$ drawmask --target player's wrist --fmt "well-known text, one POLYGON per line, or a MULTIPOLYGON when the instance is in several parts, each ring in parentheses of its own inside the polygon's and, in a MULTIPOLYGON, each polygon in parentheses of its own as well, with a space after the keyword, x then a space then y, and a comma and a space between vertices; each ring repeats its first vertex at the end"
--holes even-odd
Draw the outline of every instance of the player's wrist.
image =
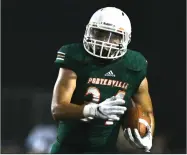
POLYGON ((83 113, 84 117, 94 117, 96 114, 96 110, 98 106, 98 104, 92 103, 85 105, 83 109, 83 113))

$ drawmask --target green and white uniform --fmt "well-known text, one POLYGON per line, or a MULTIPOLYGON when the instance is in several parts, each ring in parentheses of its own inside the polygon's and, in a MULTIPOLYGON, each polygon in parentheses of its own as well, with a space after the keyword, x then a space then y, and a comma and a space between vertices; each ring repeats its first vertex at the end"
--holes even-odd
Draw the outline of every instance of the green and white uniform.
MULTIPOLYGON (((116 95, 120 92, 123 92, 125 94, 124 99, 126 103, 127 108, 131 98, 137 90, 141 82, 145 78, 147 67, 147 62, 145 58, 138 52, 132 50, 128 50, 126 54, 122 57, 109 63, 101 63, 99 59, 92 56, 87 53, 84 49, 82 44, 76 43, 78 44, 73 44, 62 46, 58 52, 57 57, 55 62, 59 67, 66 68, 73 70, 77 75, 77 85, 72 97, 71 103, 74 104, 84 103, 86 101, 94 101, 99 103, 112 96, 116 95)), ((60 121, 59 123, 57 140, 56 141, 52 148, 51 153, 115 153, 116 149, 116 143, 119 131, 120 125, 120 121, 114 122, 114 124, 109 126, 105 125, 106 121, 99 119, 94 119, 89 122, 85 122, 78 120, 72 120, 60 121)))

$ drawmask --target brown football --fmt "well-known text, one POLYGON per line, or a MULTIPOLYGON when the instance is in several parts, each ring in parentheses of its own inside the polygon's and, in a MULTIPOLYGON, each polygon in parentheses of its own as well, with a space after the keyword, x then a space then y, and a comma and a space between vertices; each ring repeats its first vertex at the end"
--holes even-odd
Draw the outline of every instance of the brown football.
POLYGON ((136 128, 137 128, 142 138, 143 137, 146 135, 147 131, 147 129, 145 125, 141 123, 138 122, 139 118, 144 119, 150 126, 151 122, 150 118, 147 113, 143 112, 143 110, 141 106, 139 105, 132 104, 135 105, 129 109, 128 108, 127 114, 128 112, 127 120, 128 118, 128 127, 129 127, 134 130, 136 128))

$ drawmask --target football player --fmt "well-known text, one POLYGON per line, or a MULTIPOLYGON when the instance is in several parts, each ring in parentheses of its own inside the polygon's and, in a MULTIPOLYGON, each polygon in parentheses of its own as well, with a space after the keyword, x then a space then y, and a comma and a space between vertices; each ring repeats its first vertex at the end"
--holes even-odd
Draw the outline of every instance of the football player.
POLYGON ((63 46, 60 49, 57 53, 57 57, 55 63, 60 67, 58 76, 53 93, 51 109, 53 117, 59 123, 58 130, 58 135, 56 141, 51 149, 51 153, 116 153, 116 143, 121 123, 122 116, 124 114, 128 107, 132 98, 136 104, 140 104, 143 108, 145 113, 146 111, 151 119, 151 127, 146 122, 142 122, 147 126, 147 134, 145 137, 141 138, 137 129, 133 130, 124 128, 124 134, 130 143, 136 147, 149 151, 152 146, 152 137, 154 130, 154 121, 152 105, 148 90, 148 83, 146 78, 147 62, 145 58, 138 52, 126 48, 131 41, 131 24, 127 15, 122 11, 114 7, 106 7, 95 12, 88 23, 84 36, 83 43, 76 43, 63 46))

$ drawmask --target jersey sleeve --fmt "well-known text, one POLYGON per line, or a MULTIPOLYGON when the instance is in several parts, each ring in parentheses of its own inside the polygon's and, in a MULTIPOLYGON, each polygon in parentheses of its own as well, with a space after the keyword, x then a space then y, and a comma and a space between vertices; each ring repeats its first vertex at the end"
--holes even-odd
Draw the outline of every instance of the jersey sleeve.
POLYGON ((147 61, 143 56, 142 61, 142 69, 139 73, 139 80, 137 82, 137 87, 135 92, 137 92, 141 83, 144 79, 145 77, 146 79, 147 73, 147 69, 148 65, 147 61))
POLYGON ((148 63, 146 59, 140 52, 134 51, 129 51, 129 54, 127 51, 128 57, 126 59, 126 66, 136 74, 136 80, 134 93, 136 93, 136 92, 138 89, 142 81, 147 75, 147 71, 148 63))
POLYGON ((140 78, 141 76, 140 81, 141 83, 142 81, 147 75, 147 71, 148 63, 146 59, 142 60, 144 61, 144 63, 143 67, 141 71, 141 75, 140 78))
POLYGON ((139 86, 143 80, 147 75, 147 71, 148 63, 146 59, 142 54, 138 53, 137 59, 135 60, 139 63, 137 63, 139 67, 139 79, 137 83, 138 87, 139 87, 139 86))
POLYGON ((77 73, 79 69, 79 65, 73 54, 76 52, 75 49, 71 48, 71 46, 67 45, 63 46, 57 51, 57 56, 55 61, 55 65, 56 63, 57 67, 62 68, 66 68, 71 70, 75 72, 76 73, 77 73))

